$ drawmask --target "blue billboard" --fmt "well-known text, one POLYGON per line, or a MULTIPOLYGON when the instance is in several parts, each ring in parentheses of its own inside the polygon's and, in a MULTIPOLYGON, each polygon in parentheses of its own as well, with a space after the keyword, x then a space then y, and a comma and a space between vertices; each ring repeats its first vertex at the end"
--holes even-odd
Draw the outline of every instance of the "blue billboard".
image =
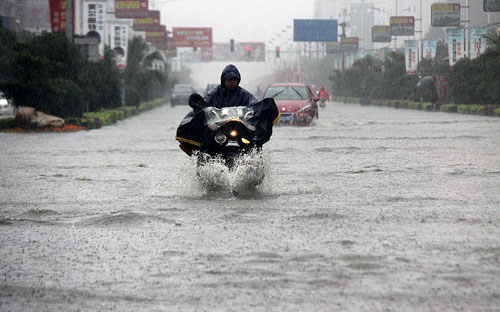
POLYGON ((336 20, 303 19, 294 19, 294 34, 293 39, 294 41, 313 42, 338 42, 338 21, 336 20))

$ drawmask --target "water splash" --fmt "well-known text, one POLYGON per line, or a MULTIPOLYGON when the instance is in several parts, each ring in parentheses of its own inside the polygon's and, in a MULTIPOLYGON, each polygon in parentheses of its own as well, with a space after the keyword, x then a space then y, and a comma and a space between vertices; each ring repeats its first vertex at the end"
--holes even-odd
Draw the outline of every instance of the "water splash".
POLYGON ((270 163, 270 158, 268 153, 260 152, 241 155, 236 161, 234 168, 229 169, 221 158, 217 157, 211 158, 203 165, 197 167, 197 176, 198 180, 208 193, 212 193, 227 194, 228 192, 236 196, 244 195, 251 195, 258 192, 258 188, 264 180, 265 176, 269 173, 270 163))

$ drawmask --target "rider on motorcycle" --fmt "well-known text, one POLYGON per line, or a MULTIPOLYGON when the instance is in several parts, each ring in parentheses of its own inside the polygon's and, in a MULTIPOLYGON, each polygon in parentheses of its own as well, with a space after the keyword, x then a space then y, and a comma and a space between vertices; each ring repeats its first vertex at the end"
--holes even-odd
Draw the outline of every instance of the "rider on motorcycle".
POLYGON ((324 86, 322 86, 319 91, 318 93, 318 97, 319 97, 327 101, 330 101, 330 97, 328 92, 326 90, 324 86))
POLYGON ((218 108, 234 106, 246 106, 258 102, 258 99, 248 91, 238 85, 240 84, 241 78, 240 74, 236 66, 229 64, 224 69, 221 75, 221 84, 216 88, 207 94, 205 98, 206 106, 213 106, 218 108))
MULTIPOLYGON (((240 74, 236 66, 229 64, 224 69, 221 75, 221 84, 216 88, 207 94, 207 95, 204 99, 198 94, 192 94, 189 99, 190 105, 193 109, 192 113, 188 114, 186 121, 187 122, 196 117, 196 114, 207 107, 213 107, 218 108, 242 106, 247 106, 255 104, 260 101, 248 91, 239 86, 241 79, 240 74)), ((196 142, 177 137, 180 139, 180 146, 182 150, 191 156, 193 152, 192 142, 200 147, 200 157, 203 157, 204 152, 206 152, 209 146, 200 142, 196 142)), ((265 137, 255 137, 251 146, 256 148, 257 150, 261 150, 263 143, 269 139, 265 137)))

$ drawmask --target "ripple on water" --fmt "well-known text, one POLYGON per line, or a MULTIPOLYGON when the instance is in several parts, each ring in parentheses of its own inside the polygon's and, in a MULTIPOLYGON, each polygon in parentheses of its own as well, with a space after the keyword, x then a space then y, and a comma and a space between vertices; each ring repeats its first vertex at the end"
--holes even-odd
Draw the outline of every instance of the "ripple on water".
POLYGON ((86 218, 73 223, 74 226, 89 227, 104 227, 127 226, 141 224, 147 222, 175 223, 173 220, 167 220, 161 217, 150 214, 140 212, 128 211, 115 211, 117 212, 108 213, 90 217, 86 218))

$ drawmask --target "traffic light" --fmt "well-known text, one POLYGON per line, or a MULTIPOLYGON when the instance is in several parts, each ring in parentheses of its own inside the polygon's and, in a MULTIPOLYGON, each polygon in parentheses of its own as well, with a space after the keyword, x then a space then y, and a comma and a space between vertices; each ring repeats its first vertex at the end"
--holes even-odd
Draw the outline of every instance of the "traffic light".
POLYGON ((251 52, 252 48, 249 44, 246 48, 247 52, 247 57, 250 57, 251 56, 251 52))
POLYGON ((233 52, 234 52, 234 39, 230 39, 230 51, 233 52))
POLYGON ((276 47, 276 57, 279 58, 280 56, 280 47, 278 47, 280 46, 276 47))

